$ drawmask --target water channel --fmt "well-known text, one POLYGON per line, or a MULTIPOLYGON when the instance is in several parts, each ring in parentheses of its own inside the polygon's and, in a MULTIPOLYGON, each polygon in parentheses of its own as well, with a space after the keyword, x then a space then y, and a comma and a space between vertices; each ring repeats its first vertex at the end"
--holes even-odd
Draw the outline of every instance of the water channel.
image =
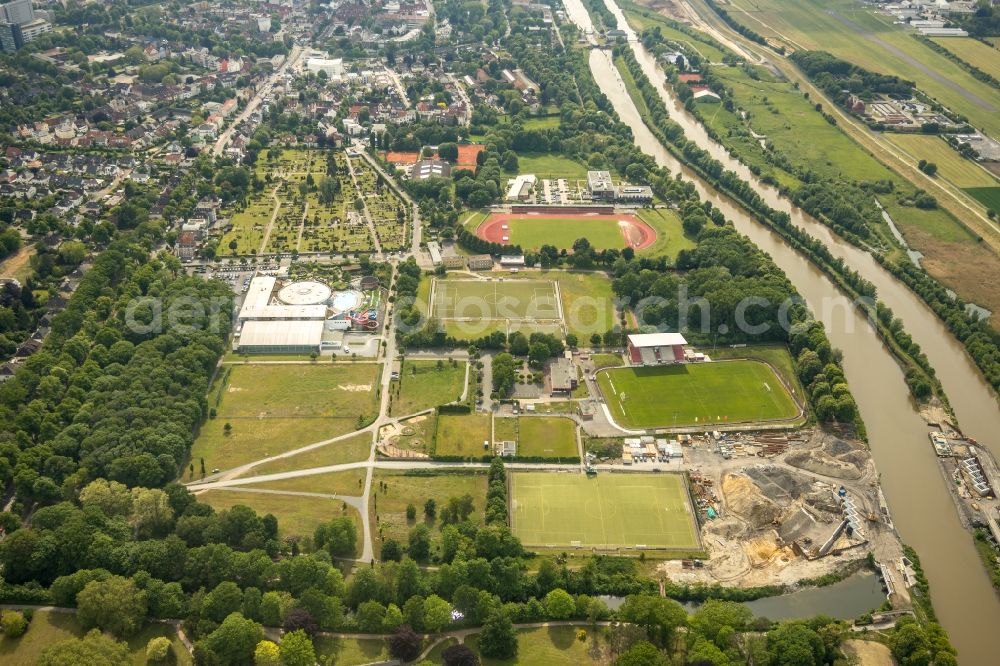
MULTIPOLYGON (((969 532, 961 524, 945 480, 927 439, 927 428, 910 397, 901 369, 859 312, 830 305, 838 289, 821 271, 733 202, 676 161, 645 126, 607 51, 593 50, 589 59, 592 74, 622 120, 632 128, 635 143, 663 165, 694 183, 700 196, 720 209, 735 226, 772 257, 825 324, 832 344, 844 352, 844 368, 868 430, 871 448, 896 525, 905 542, 917 548, 932 589, 936 612, 959 650, 961 663, 990 664, 1000 649, 1000 632, 992 631, 1000 622, 1000 602, 973 546, 969 532)), ((689 115, 663 84, 664 76, 651 54, 632 38, 629 43, 647 76, 653 83, 674 120, 682 126, 688 138, 754 185, 770 206, 789 213, 797 225, 822 242, 878 288, 879 297, 891 307, 927 355, 953 405, 963 431, 1000 454, 1000 411, 991 389, 960 344, 919 298, 878 265, 867 253, 848 244, 765 185, 707 136, 698 121, 689 115)), ((579 0, 564 0, 569 17, 585 32, 594 30, 589 16, 579 0)), ((605 0, 623 28, 634 38, 614 0, 605 0)))

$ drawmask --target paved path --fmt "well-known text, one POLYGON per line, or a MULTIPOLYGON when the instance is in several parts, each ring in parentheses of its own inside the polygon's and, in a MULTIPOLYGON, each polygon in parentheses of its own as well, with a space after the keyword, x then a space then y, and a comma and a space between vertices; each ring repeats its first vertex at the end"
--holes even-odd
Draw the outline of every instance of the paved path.
POLYGON ((258 251, 258 255, 263 256, 265 253, 266 247, 274 225, 281 208, 281 202, 277 195, 277 191, 278 187, 276 186, 272 191, 271 195, 273 202, 274 200, 275 207, 267 226, 261 242, 261 245, 258 251))

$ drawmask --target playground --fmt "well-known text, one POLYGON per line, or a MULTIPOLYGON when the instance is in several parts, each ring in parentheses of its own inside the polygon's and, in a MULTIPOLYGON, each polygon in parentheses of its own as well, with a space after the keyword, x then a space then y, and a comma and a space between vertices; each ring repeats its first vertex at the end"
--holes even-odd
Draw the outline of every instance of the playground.
POLYGON ((475 231, 479 237, 490 242, 508 245, 517 245, 526 250, 539 248, 543 245, 550 245, 560 249, 571 250, 575 241, 585 237, 596 250, 632 248, 637 251, 651 247, 656 242, 656 233, 651 226, 634 215, 599 212, 581 212, 563 213, 557 208, 548 208, 526 213, 492 213, 475 231))

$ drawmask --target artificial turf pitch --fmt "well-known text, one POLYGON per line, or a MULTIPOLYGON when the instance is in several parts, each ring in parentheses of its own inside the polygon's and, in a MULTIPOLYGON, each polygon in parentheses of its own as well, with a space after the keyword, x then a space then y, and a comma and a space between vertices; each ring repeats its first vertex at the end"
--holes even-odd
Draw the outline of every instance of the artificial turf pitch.
POLYGON ((601 474, 591 477, 581 475, 534 472, 515 472, 511 480, 513 532, 528 546, 627 547, 698 549, 700 545, 688 496, 684 475, 675 473, 651 474, 601 474))
POLYGON ((610 411, 619 425, 637 428, 669 427, 762 421, 792 418, 798 414, 798 408, 782 383, 768 365, 755 360, 737 360, 650 367, 634 367, 603 370, 598 373, 598 383, 610 411))
POLYGON ((555 286, 551 280, 496 280, 436 280, 434 286, 433 305, 430 316, 439 319, 461 319, 468 318, 494 320, 514 319, 519 320, 556 320, 561 318, 555 286))

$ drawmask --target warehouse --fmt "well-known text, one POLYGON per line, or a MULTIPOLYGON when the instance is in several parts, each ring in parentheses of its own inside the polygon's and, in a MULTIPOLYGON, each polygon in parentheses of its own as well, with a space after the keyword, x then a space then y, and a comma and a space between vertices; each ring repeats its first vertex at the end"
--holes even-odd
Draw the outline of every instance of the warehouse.
POLYGON ((251 320, 244 324, 239 337, 238 349, 242 353, 254 354, 263 353, 304 353, 319 352, 324 328, 324 320, 251 320))

